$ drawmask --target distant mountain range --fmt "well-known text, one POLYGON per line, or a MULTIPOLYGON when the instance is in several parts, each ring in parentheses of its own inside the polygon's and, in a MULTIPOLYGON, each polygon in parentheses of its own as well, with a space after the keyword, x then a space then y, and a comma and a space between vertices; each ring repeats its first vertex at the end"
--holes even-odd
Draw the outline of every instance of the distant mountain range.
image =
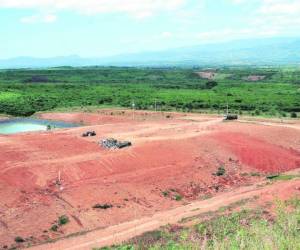
POLYGON ((48 58, 18 57, 10 59, 0 60, 0 68, 4 69, 11 68, 43 68, 48 67, 71 66, 75 67, 82 66, 217 66, 252 65, 300 65, 300 38, 269 38, 267 39, 251 39, 239 40, 223 43, 214 43, 196 46, 186 47, 153 52, 144 52, 131 54, 127 54, 103 58, 84 58, 77 56, 72 56, 48 58))

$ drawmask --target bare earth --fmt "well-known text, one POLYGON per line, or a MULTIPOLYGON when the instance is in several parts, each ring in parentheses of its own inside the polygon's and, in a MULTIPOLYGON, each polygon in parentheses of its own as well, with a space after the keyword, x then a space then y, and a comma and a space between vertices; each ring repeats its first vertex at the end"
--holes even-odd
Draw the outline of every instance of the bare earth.
POLYGON ((163 212, 159 212, 151 216, 127 222, 103 229, 97 230, 77 237, 69 238, 53 243, 34 247, 29 249, 36 250, 41 250, 45 249, 50 250, 56 250, 60 249, 67 250, 85 250, 118 244, 149 231, 157 229, 168 224, 174 224, 183 219, 188 218, 210 211, 216 211, 220 208, 244 199, 250 199, 257 196, 261 198, 258 202, 265 201, 271 196, 271 199, 278 198, 286 199, 289 198, 289 194, 300 195, 300 180, 296 180, 288 183, 283 182, 263 187, 259 187, 256 185, 240 188, 234 191, 223 194, 207 200, 194 202, 187 205, 163 212))
POLYGON ((213 80, 217 74, 216 72, 212 71, 204 71, 202 72, 197 72, 197 73, 201 78, 206 79, 213 80))
MULTIPOLYGON (((300 165, 300 121, 280 123, 271 120, 261 121, 222 122, 222 117, 191 114, 140 112, 106 110, 93 113, 50 113, 40 114, 41 118, 83 123, 89 126, 38 133, 28 133, 6 136, 0 134, 0 197, 0 247, 16 245, 13 238, 20 236, 27 240, 18 247, 36 244, 61 238, 74 233, 105 229, 55 243, 54 245, 40 245, 37 249, 88 249, 94 247, 117 242, 110 230, 115 230, 117 238, 121 240, 191 214, 195 208, 213 209, 228 202, 261 192, 254 184, 261 182, 266 174, 282 172, 298 169, 300 165), (132 142, 132 147, 119 150, 105 150, 98 145, 99 140, 111 137, 132 142), (71 221, 56 232, 49 230, 61 215, 67 215, 71 221), (80 135, 87 130, 96 130, 97 137, 84 138, 80 135), (112 209, 92 209, 96 203, 113 205, 112 209), (213 175, 221 165, 226 169, 226 174, 220 177, 213 175), (58 173, 61 173, 61 186, 57 185, 58 173), (210 200, 198 201, 209 196, 217 196, 210 200), (184 198, 180 201, 175 200, 176 194, 184 198), (170 195, 164 196, 163 191, 169 191, 170 195), (162 220, 160 216, 166 216, 167 220, 162 220), (252 173, 261 173, 260 177, 252 173), (124 226, 129 228, 122 232, 124 226)), ((292 183, 279 185, 300 185, 297 181, 292 183)))

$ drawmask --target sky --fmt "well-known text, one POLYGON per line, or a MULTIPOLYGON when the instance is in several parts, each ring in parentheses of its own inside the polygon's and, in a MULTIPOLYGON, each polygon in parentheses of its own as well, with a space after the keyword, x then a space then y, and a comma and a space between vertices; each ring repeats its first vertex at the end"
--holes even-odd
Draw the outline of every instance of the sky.
POLYGON ((76 55, 83 57, 104 57, 113 55, 144 51, 153 51, 209 43, 223 42, 237 39, 275 37, 300 37, 300 0, 0 0, 0 59, 24 56, 41 57, 50 57, 76 55))

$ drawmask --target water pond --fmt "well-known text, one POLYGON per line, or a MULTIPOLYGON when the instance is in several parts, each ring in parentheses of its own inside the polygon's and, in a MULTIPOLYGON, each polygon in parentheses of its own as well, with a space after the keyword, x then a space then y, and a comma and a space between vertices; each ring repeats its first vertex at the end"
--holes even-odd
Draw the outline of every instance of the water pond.
POLYGON ((54 121, 38 119, 26 118, 14 118, 10 119, 0 121, 0 134, 12 134, 24 132, 43 131, 50 130, 48 129, 67 128, 78 127, 78 124, 67 123, 58 121, 54 121))

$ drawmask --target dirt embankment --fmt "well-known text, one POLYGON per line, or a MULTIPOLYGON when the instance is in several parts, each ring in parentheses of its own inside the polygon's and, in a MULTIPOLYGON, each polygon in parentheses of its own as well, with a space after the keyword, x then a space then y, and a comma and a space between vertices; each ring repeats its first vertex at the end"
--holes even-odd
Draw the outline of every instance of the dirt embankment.
POLYGON ((196 74, 198 74, 201 78, 211 80, 215 79, 215 78, 217 75, 217 73, 213 71, 204 71, 202 72, 196 72, 196 74))
POLYGON ((40 114, 43 118, 76 122, 82 122, 89 126, 38 133, 26 133, 0 137, 0 194, 2 201, 0 205, 0 247, 19 245, 15 242, 15 237, 20 236, 26 241, 19 246, 39 243, 63 237, 67 235, 111 226, 168 210, 196 200, 203 199, 261 181, 265 175, 300 168, 300 135, 297 123, 292 127, 265 125, 258 123, 221 122, 222 118, 215 116, 203 116, 194 114, 160 113, 105 110, 93 113, 52 113, 40 114), (132 147, 119 150, 107 150, 99 147, 99 140, 111 137, 132 142, 132 147), (59 226, 57 230, 52 230, 61 215, 69 216, 69 223, 59 226), (82 138, 81 134, 88 130, 95 130, 97 137, 82 138), (106 209, 92 208, 97 204, 108 204, 113 206, 106 209), (219 175, 220 168, 226 171, 219 175))
POLYGON ((201 214, 208 212, 213 212, 237 202, 249 200, 253 199, 251 206, 260 204, 263 206, 268 202, 274 202, 275 199, 279 199, 286 200, 300 195, 300 181, 298 180, 287 182, 281 182, 261 187, 253 186, 240 188, 234 191, 214 197, 208 200, 194 202, 188 205, 179 207, 168 211, 156 213, 154 216, 146 217, 107 228, 98 230, 76 237, 63 239, 61 241, 44 245, 33 247, 32 250, 55 250, 59 249, 70 250, 85 250, 107 246, 121 244, 125 241, 127 241, 136 236, 141 235, 146 232, 158 229, 163 226, 170 224, 174 224, 184 219, 193 217, 194 216, 201 217, 201 214))

